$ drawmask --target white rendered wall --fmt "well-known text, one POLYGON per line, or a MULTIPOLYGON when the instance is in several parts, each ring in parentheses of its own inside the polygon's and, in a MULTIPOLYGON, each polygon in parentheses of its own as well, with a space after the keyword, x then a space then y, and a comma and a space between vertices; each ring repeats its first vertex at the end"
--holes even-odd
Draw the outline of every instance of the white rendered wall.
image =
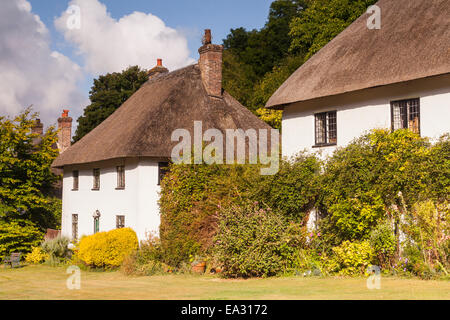
POLYGON ((320 151, 324 157, 330 154, 337 148, 333 146, 329 147, 313 148, 315 141, 315 123, 314 114, 327 111, 337 111, 337 147, 344 146, 370 129, 379 128, 391 128, 391 101, 414 98, 420 98, 420 128, 421 136, 436 139, 443 134, 450 132, 450 75, 418 80, 410 82, 365 90, 316 100, 308 102, 297 103, 286 107, 283 113, 282 128, 282 155, 289 157, 305 149, 310 152, 320 151))
POLYGON ((91 235, 94 231, 94 222, 93 213, 97 210, 101 213, 99 231, 108 231, 116 228, 116 215, 125 215, 125 227, 130 227, 137 233, 139 240, 144 240, 147 232, 158 232, 160 219, 158 201, 160 189, 158 185, 158 162, 147 160, 128 159, 124 160, 112 160, 95 164, 65 167, 63 177, 62 234, 72 238, 72 214, 78 214, 78 238, 84 235, 91 235), (117 183, 116 166, 125 164, 125 189, 116 191, 117 183), (92 190, 93 184, 93 168, 100 168, 100 191, 92 190), (72 190, 73 184, 72 173, 75 169, 79 171, 79 187, 77 191, 72 190))

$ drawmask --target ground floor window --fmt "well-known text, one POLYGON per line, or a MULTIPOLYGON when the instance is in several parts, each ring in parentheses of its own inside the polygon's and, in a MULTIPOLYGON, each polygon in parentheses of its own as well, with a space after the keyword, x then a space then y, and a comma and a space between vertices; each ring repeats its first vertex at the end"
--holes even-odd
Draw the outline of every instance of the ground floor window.
POLYGON ((100 217, 94 217, 94 234, 99 232, 99 221, 100 217))
POLYGON ((78 214, 72 214, 72 239, 77 240, 78 238, 78 214))
POLYGON ((117 215, 116 218, 116 227, 117 229, 124 228, 125 226, 125 216, 123 215, 117 215))
POLYGON ((405 129, 409 129, 415 133, 420 134, 420 99, 411 99, 396 101, 391 102, 391 120, 392 130, 405 129))

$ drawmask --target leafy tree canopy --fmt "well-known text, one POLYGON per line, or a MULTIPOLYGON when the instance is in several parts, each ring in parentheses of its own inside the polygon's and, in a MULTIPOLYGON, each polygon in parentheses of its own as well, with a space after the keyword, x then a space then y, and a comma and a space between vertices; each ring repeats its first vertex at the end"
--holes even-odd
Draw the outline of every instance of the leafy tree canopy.
POLYGON ((49 127, 43 136, 32 132, 38 114, 32 114, 29 108, 13 119, 0 117, 0 220, 24 219, 37 224, 41 229, 58 227, 59 223, 60 201, 51 196, 58 178, 51 170, 51 164, 58 154, 56 146, 57 136, 54 127, 49 127))
POLYGON ((84 114, 77 119, 78 125, 75 134, 73 138, 74 142, 79 140, 102 122, 117 109, 148 80, 147 71, 141 69, 137 66, 133 66, 119 73, 110 73, 101 76, 97 79, 94 79, 94 84, 91 89, 90 94, 90 98, 91 104, 84 109, 84 114))

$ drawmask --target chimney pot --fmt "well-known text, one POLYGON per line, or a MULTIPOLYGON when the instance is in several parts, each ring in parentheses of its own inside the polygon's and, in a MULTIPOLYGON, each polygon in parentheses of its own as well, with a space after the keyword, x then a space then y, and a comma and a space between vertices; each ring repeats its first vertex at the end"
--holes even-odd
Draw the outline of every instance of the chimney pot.
POLYGON ((162 59, 157 59, 157 66, 162 66, 162 59))

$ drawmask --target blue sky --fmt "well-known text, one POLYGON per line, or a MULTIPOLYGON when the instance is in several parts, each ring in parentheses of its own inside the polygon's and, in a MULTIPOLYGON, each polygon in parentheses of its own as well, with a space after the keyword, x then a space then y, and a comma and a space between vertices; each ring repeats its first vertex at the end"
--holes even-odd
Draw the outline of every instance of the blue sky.
MULTIPOLYGON (((154 14, 163 20, 167 26, 180 30, 186 34, 191 57, 198 59, 197 50, 200 44, 202 30, 209 28, 213 30, 214 43, 221 43, 232 28, 243 27, 247 29, 260 29, 266 22, 272 0, 229 0, 225 1, 207 0, 103 0, 100 1, 107 6, 109 12, 113 18, 118 19, 135 11, 154 14)), ((69 1, 53 0, 29 0, 32 6, 32 11, 39 16, 51 32, 53 49, 61 52, 80 63, 79 57, 73 54, 71 46, 64 43, 64 39, 61 34, 56 31, 54 25, 54 19, 67 9, 69 1)))

